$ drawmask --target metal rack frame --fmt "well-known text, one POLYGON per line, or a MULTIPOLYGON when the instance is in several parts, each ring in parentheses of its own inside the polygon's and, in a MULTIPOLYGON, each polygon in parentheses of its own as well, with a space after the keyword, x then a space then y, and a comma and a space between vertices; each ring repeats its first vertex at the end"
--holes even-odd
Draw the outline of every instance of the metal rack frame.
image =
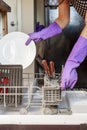
MULTIPOLYGON (((16 111, 19 110, 20 110, 20 113, 25 114, 28 112, 31 106, 36 107, 41 107, 42 109, 46 107, 47 105, 50 106, 58 105, 58 104, 61 100, 61 92, 59 86, 59 79, 60 75, 56 74, 55 78, 53 78, 49 79, 49 77, 43 73, 23 73, 22 66, 18 65, 0 65, 0 90, 1 88, 0 95, 0 110, 1 108, 6 110, 8 107, 9 111, 12 110, 16 111), (35 98, 36 95, 39 98, 35 98)), ((44 114, 44 111, 43 112, 44 114)))

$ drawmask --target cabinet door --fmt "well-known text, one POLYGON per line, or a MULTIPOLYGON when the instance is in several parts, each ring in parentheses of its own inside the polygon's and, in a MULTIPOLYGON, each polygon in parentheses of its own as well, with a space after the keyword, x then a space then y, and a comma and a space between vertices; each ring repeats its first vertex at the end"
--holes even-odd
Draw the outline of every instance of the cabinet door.
POLYGON ((1 39, 3 35, 2 26, 2 16, 0 11, 0 39, 1 39))
POLYGON ((8 32, 13 32, 13 31, 21 31, 21 29, 20 28, 21 27, 21 0, 4 0, 4 2, 6 2, 11 7, 11 12, 9 12, 7 13, 7 20, 8 20, 8 32), (19 27, 20 26, 20 27, 19 27))

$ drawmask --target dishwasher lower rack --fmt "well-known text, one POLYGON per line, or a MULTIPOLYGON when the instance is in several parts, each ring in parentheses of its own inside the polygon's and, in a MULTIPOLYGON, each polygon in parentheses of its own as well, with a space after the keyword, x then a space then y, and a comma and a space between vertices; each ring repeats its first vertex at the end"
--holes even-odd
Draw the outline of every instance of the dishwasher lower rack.
MULTIPOLYGON (((58 104, 61 99, 61 92, 59 86, 60 76, 61 75, 57 74, 55 79, 50 78, 46 75, 42 73, 22 73, 22 85, 18 86, 17 85, 11 86, 0 86, 0 89, 4 90, 0 92, 0 109, 3 109, 7 111, 20 111, 21 114, 28 114, 26 113, 32 114, 30 113, 34 114, 32 113, 34 107, 34 111, 38 109, 39 111, 40 109, 40 113, 38 112, 38 114, 42 114, 41 113, 44 114, 44 109, 46 108, 47 110, 47 106, 53 106, 58 105, 58 104), (19 101, 20 99, 20 103, 19 101), (19 91, 20 90, 22 91, 19 91)), ((35 113, 37 113, 36 111, 35 113)))
MULTIPOLYGON (((1 105, 4 101, 4 98, 3 93, 7 93, 5 94, 11 93, 15 93, 15 89, 11 86, 22 86, 22 71, 23 69, 21 65, 0 65, 0 103, 1 105), (10 87, 7 87, 8 86, 10 87)), ((15 100, 13 97, 14 96, 10 96, 6 97, 6 101, 5 99, 6 104, 11 104, 9 103, 14 104, 15 100)), ((18 96, 17 99, 17 104, 20 104, 21 102, 21 96, 18 96)), ((19 88, 17 89, 18 93, 21 93, 21 90, 23 89, 19 88)))

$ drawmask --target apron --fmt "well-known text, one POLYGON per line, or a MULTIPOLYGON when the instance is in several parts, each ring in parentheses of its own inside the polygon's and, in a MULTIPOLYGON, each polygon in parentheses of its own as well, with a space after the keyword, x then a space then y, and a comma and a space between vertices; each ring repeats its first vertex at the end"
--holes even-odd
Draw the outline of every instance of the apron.
POLYGON ((73 6, 80 15, 84 18, 85 18, 85 16, 87 9, 87 0, 71 0, 71 3, 69 3, 73 5, 73 6))

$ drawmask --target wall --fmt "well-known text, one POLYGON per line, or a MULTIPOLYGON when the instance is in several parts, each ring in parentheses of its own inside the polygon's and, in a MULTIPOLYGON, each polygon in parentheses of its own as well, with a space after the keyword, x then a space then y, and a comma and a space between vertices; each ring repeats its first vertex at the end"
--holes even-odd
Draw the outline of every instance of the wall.
MULTIPOLYGON (((33 32, 34 30, 34 0, 22 0, 22 31, 27 34, 33 32)), ((24 72, 26 72, 33 73, 34 71, 34 63, 32 63, 32 65, 25 69, 24 72)))
POLYGON ((39 23, 43 25, 44 25, 44 0, 37 0, 37 21, 41 22, 39 23))
MULTIPOLYGON (((29 33, 34 32, 34 24, 35 20, 34 22, 35 18, 35 14, 37 18, 36 21, 40 21, 41 24, 44 24, 44 0, 36 0, 36 5, 37 7, 35 9, 36 9, 38 10, 34 12, 34 5, 34 0, 22 0, 22 30, 23 32, 28 34, 29 33)), ((33 61, 32 65, 25 69, 24 72, 32 72, 30 73, 34 72, 34 63, 33 61)))
POLYGON ((33 32, 34 30, 34 0, 22 0, 22 31, 28 34, 29 33, 33 32))
POLYGON ((0 11, 0 39, 1 39, 3 35, 2 28, 2 16, 0 11))

